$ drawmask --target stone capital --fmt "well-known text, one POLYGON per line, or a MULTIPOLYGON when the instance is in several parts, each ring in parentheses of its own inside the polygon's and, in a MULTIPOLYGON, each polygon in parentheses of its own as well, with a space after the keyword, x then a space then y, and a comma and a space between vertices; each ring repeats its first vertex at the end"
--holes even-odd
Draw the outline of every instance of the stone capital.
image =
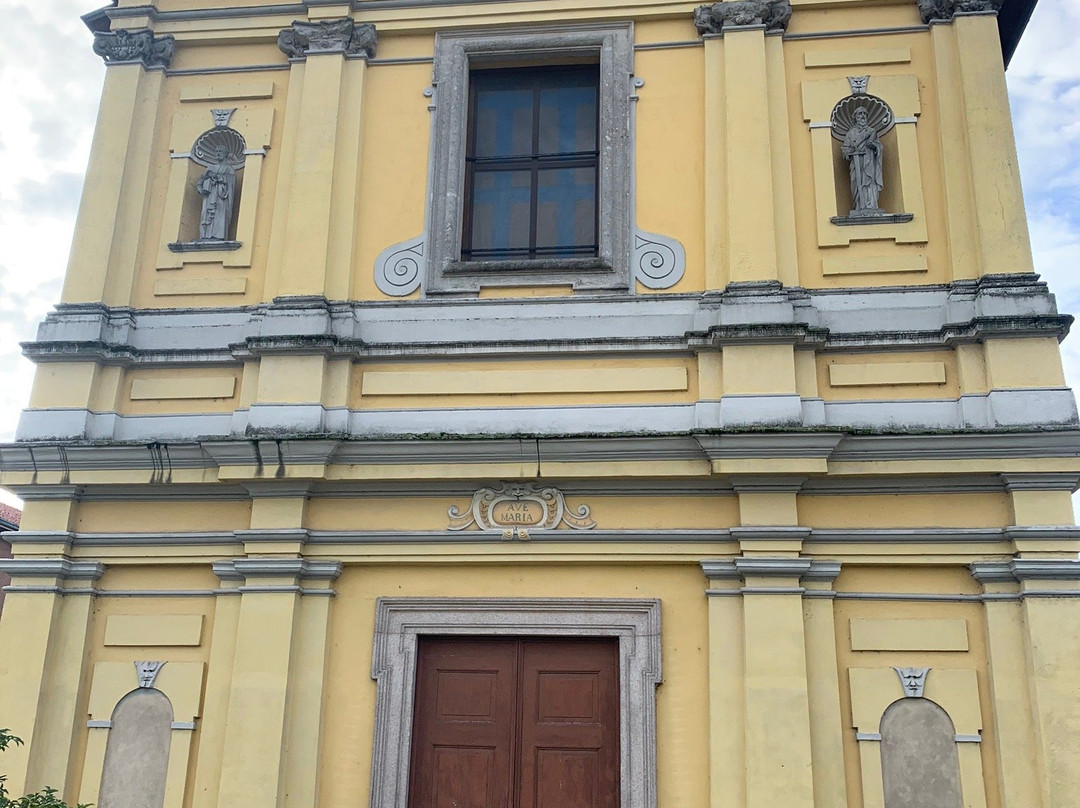
POLYGON ((155 36, 150 29, 131 31, 124 29, 108 32, 95 32, 93 47, 94 52, 103 58, 107 64, 129 63, 138 62, 147 67, 169 67, 175 51, 175 41, 172 35, 155 36))
POLYGON ((294 21, 291 27, 283 29, 278 36, 278 48, 289 57, 302 59, 312 54, 329 53, 337 53, 349 56, 361 56, 372 59, 376 53, 377 37, 375 27, 371 24, 357 24, 350 18, 314 22, 294 21))
POLYGON ((1002 0, 918 0, 918 6, 923 22, 928 23, 935 21, 951 21, 957 13, 996 13, 1002 5, 1002 0))
POLYGON ((733 27, 764 26, 766 31, 785 31, 793 11, 789 0, 732 0, 698 7, 694 15, 694 23, 701 35, 720 34, 733 27))

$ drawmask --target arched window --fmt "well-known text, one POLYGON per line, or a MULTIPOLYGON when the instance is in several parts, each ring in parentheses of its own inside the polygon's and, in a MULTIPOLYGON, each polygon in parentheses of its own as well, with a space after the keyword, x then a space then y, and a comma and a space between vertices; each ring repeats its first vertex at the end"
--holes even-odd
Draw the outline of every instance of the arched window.
POLYGON ((959 762, 954 725, 945 710, 926 698, 907 698, 894 702, 885 712, 880 722, 882 771, 886 808, 962 808, 959 762))
POLYGON ((173 710, 169 699, 160 691, 150 688, 141 688, 130 693, 119 702, 113 712, 108 738, 98 808, 163 808, 170 748, 173 710))

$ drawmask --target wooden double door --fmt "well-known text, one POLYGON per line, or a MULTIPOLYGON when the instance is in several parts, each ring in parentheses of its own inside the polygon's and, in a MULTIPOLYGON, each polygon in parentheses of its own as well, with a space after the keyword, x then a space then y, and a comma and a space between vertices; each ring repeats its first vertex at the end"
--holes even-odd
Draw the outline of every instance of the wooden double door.
POLYGON ((419 645, 408 808, 620 808, 618 642, 614 639, 478 638, 474 639, 422 638, 419 645))

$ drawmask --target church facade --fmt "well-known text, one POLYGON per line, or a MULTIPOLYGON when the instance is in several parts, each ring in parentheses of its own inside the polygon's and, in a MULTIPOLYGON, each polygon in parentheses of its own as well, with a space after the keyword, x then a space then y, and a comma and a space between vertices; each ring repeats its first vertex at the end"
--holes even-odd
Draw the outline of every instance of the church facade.
POLYGON ((27 742, 2 756, 12 793, 55 787, 66 800, 113 808, 668 808, 1068 808, 1080 791, 1080 538, 1070 501, 1080 479, 1080 424, 1057 346, 1072 324, 1033 269, 1005 85, 1005 65, 1033 7, 1022 0, 742 0, 704 5, 666 0, 121 0, 84 18, 108 70, 63 296, 25 351, 38 370, 15 442, 0 447, 0 483, 24 499, 0 626, 0 723, 27 742))

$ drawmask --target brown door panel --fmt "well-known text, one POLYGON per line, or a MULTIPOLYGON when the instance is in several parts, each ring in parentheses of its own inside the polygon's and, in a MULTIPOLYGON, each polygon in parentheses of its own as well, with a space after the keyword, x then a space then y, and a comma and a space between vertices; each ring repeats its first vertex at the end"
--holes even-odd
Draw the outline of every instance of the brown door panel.
POLYGON ((613 640, 498 638, 456 639, 424 638, 419 644, 409 808, 619 808, 618 644, 613 640))

